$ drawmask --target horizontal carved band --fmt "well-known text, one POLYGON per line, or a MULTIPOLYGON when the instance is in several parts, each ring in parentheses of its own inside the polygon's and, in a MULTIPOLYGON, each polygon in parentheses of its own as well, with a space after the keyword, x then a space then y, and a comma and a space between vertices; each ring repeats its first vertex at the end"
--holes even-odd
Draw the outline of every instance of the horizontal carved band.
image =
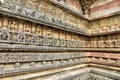
POLYGON ((0 53, 0 63, 4 63, 17 62, 21 62, 36 61, 51 60, 68 59, 73 58, 84 57, 82 53, 0 53))
POLYGON ((78 78, 72 80, 113 80, 115 79, 111 79, 103 76, 100 76, 95 74, 89 73, 87 74, 82 76, 78 78))

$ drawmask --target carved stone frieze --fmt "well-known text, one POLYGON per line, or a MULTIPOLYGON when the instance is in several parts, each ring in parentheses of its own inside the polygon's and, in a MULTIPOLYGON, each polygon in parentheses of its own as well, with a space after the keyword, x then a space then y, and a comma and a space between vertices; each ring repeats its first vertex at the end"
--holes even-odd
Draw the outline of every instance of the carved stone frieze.
MULTIPOLYGON (((28 73, 37 71, 41 71, 49 69, 61 68, 62 67, 78 65, 90 63, 89 66, 90 67, 92 63, 95 64, 107 65, 111 65, 115 67, 119 67, 120 65, 119 55, 117 54, 114 58, 113 54, 111 57, 103 55, 103 53, 100 54, 95 56, 94 55, 93 53, 98 50, 101 51, 105 49, 106 51, 115 49, 115 50, 120 52, 119 47, 120 49, 120 40, 119 33, 98 36, 98 35, 94 36, 94 34, 114 31, 120 28, 118 23, 119 19, 117 17, 116 20, 116 24, 113 25, 113 23, 108 19, 102 22, 101 20, 92 22, 89 24, 93 27, 91 32, 92 33, 87 35, 84 33, 88 33, 87 30, 86 26, 88 26, 89 21, 85 20, 86 19, 79 18, 68 12, 66 12, 57 6, 50 3, 49 4, 49 0, 4 0, 2 1, 4 2, 0 1, 0 51, 4 51, 0 53, 0 77, 19 74, 28 73), (76 33, 80 33, 85 35, 74 34, 73 31, 76 33), (107 26, 109 20, 111 24, 111 25, 107 26), (86 57, 85 51, 87 50, 88 54, 86 57), (89 54, 89 50, 91 51, 89 54)), ((72 80, 114 80, 103 76, 99 76, 94 74, 86 74, 88 75, 81 76, 72 80)), ((86 6, 87 5, 84 9, 84 12, 87 16, 89 13, 89 7, 87 2, 86 6)), ((84 0, 82 1, 86 1, 88 0, 84 0)), ((110 19, 114 22, 114 20, 110 19)), ((109 55, 111 54, 110 52, 109 55)))
MULTIPOLYGON (((67 47, 72 48, 118 48, 120 47, 119 44, 119 38, 116 37, 116 39, 112 38, 114 39, 110 38, 112 39, 108 39, 106 38, 110 36, 109 35, 107 36, 101 36, 103 37, 99 40, 100 37, 91 37, 90 41, 84 40, 71 40, 61 39, 53 37, 48 35, 49 36, 45 36, 38 34, 30 32, 32 33, 17 31, 10 30, 6 28, 2 28, 4 29, 0 29, 0 42, 5 42, 9 44, 10 43, 14 43, 18 44, 25 43, 23 44, 21 45, 25 46, 24 44, 26 44, 33 45, 37 47, 38 46, 45 46, 58 47, 56 46, 62 47, 69 48, 67 47), (87 44, 90 43, 90 45, 87 44)), ((65 37, 65 34, 64 34, 59 35, 63 37, 61 38, 63 38, 64 35, 65 37)), ((53 32, 49 32, 50 34, 53 32)), ((113 36, 115 36, 114 34, 113 36)), ((46 34, 46 31, 45 32, 46 34)))
POLYGON ((21 74, 26 72, 35 71, 40 71, 48 69, 57 68, 58 66, 58 68, 62 66, 67 66, 82 63, 80 62, 83 62, 78 59, 73 58, 73 60, 71 59, 73 61, 67 61, 67 59, 63 59, 53 60, 45 60, 38 62, 33 62, 33 61, 25 63, 27 62, 22 63, 24 62, 17 63, 11 64, 10 65, 10 66, 6 64, 4 65, 0 65, 0 70, 1 74, 0 72, 0 77, 3 77, 4 73, 6 77, 7 76, 18 74, 21 74))
POLYGON ((69 53, 63 53, 65 54, 57 53, 56 54, 48 53, 50 54, 46 53, 33 53, 35 54, 27 53, 23 54, 25 53, 0 53, 0 63, 4 63, 17 62, 24 62, 29 61, 27 62, 31 61, 35 61, 48 60, 53 60, 62 59, 66 59, 78 57, 83 57, 83 54, 81 53, 73 53, 75 54, 69 53))
MULTIPOLYGON (((54 26, 55 24, 55 26, 59 26, 63 28, 65 27, 65 28, 76 31, 78 32, 78 31, 83 33, 87 33, 82 30, 79 30, 81 29, 77 27, 79 26, 75 26, 77 25, 67 23, 63 20, 57 18, 53 18, 52 16, 52 18, 45 14, 42 14, 42 11, 40 14, 38 11, 34 11, 31 9, 24 6, 25 7, 19 6, 21 5, 16 5, 8 1, 7 1, 3 3, 1 3, 0 8, 1 11, 3 11, 7 12, 11 14, 12 12, 12 14, 21 16, 27 19, 31 19, 39 22, 50 24, 54 26), (69 25, 66 25, 67 24, 69 25)), ((11 24, 10 22, 11 25, 11 28, 17 29, 16 28, 15 26, 13 28, 12 25, 14 25, 16 24, 12 22, 11 24)))
POLYGON ((87 74, 82 76, 78 78, 72 80, 113 80, 115 79, 111 79, 103 76, 100 76, 95 74, 89 73, 87 74))

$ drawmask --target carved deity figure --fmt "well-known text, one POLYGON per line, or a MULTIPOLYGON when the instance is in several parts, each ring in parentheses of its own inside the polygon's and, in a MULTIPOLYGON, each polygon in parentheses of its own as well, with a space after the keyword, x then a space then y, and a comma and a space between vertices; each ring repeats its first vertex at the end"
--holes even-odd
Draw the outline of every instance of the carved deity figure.
POLYGON ((39 3, 40 0, 30 0, 30 5, 32 5, 32 8, 37 9, 38 9, 39 3))
POLYGON ((120 47, 120 39, 116 39, 115 42, 115 47, 118 48, 120 47))
POLYGON ((20 69, 21 64, 19 63, 15 63, 14 68, 16 69, 20 69))
POLYGON ((28 1, 29 0, 19 0, 23 3, 22 4, 26 5, 28 1))
POLYGON ((0 65, 0 73, 3 73, 4 71, 5 65, 0 65))
POLYGON ((55 38, 54 37, 51 44, 54 46, 57 46, 58 44, 58 40, 55 38))
POLYGON ((81 46, 84 48, 86 45, 84 40, 81 40, 81 46))
POLYGON ((98 41, 95 40, 94 43, 94 47, 97 48, 98 46, 98 41))
POLYGON ((30 62, 29 65, 30 67, 34 67, 35 66, 35 62, 30 62))
POLYGON ((102 31, 101 32, 101 27, 99 25, 98 30, 98 32, 101 33, 102 31))
POLYGON ((31 24, 27 22, 25 22, 24 25, 24 32, 29 32, 30 34, 31 30, 31 24))
POLYGON ((8 28, 9 20, 8 18, 3 18, 3 28, 7 28, 6 29, 8 28))
POLYGON ((113 40, 109 39, 111 40, 107 40, 109 41, 109 47, 113 47, 114 43, 113 40))
POLYGON ((17 31, 18 30, 18 26, 19 24, 17 20, 11 20, 10 19, 9 24, 8 26, 10 30, 14 30, 17 31))
POLYGON ((105 41, 105 46, 106 48, 110 47, 111 42, 112 41, 108 39, 108 40, 105 41))
POLYGON ((104 48, 105 47, 104 40, 100 40, 99 43, 99 47, 104 48))
POLYGON ((39 39, 37 35, 36 35, 32 37, 32 43, 38 43, 38 39, 39 39))
POLYGON ((94 37, 90 39, 91 43, 91 47, 95 47, 96 46, 95 39, 94 37))
POLYGON ((116 39, 112 39, 111 42, 112 47, 115 48, 116 46, 116 41, 115 43, 116 39))
POLYGON ((48 28, 47 34, 48 36, 52 36, 52 29, 50 28, 48 28))
POLYGON ((111 26, 111 31, 115 31, 116 27, 116 24, 115 24, 111 26))
POLYGON ((48 46, 50 44, 49 39, 49 37, 47 36, 45 37, 44 37, 43 41, 43 45, 48 46))
POLYGON ((108 31, 107 26, 104 26, 103 29, 104 32, 107 32, 108 31))
POLYGON ((39 25, 37 25, 36 28, 35 32, 36 30, 36 34, 41 35, 43 34, 42 27, 39 25))

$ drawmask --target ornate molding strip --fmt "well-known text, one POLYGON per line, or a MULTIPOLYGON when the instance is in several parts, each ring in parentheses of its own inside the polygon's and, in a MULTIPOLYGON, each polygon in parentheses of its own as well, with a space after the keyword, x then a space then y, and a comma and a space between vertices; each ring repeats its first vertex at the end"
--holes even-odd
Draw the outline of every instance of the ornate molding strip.
MULTIPOLYGON (((109 63, 108 64, 108 59, 102 59, 101 57, 99 61, 98 58, 93 59, 85 57, 85 55, 81 53, 1 53, 0 56, 0 63, 1 63, 0 67, 1 77, 5 75, 6 76, 18 74, 29 72, 32 72, 40 70, 41 71, 48 69, 63 67, 68 66, 74 65, 78 64, 89 63, 90 60, 93 64, 95 61, 97 65, 97 63, 101 64, 99 63, 104 63, 106 65, 114 63, 111 59, 109 63), (7 68, 7 64, 4 63, 8 63, 12 65, 7 68)), ((119 63, 115 63, 119 65, 119 63)))
POLYGON ((113 79, 112 79, 102 76, 90 73, 87 74, 75 79, 71 79, 74 80, 115 80, 113 79))
POLYGON ((6 68, 4 64, 2 65, 0 65, 0 77, 3 77, 12 75, 21 74, 29 72, 33 72, 42 71, 50 69, 60 68, 68 66, 77 65, 82 63, 83 61, 84 63, 84 60, 80 58, 72 58, 74 59, 70 59, 66 60, 66 59, 53 60, 47 61, 49 60, 44 60, 39 62, 35 62, 23 63, 17 63, 11 64, 11 67, 7 68, 6 68))
POLYGON ((109 52, 109 48, 111 51, 112 52, 120 52, 119 48, 120 46, 120 41, 119 39, 107 40, 98 40, 94 41, 90 40, 90 41, 79 40, 75 41, 77 40, 68 40, 60 39, 52 37, 39 35, 31 33, 22 32, 9 30, 5 29, 0 29, 0 51, 91 51, 95 52, 96 51, 105 52, 109 52))
POLYGON ((82 53, 80 53, 76 52, 78 53, 70 53, 72 52, 68 53, 54 53, 48 52, 50 53, 0 53, 0 63, 5 63, 20 62, 25 62, 36 61, 51 60, 57 60, 66 59, 79 58, 82 57, 80 58, 85 57, 82 53))
POLYGON ((112 52, 120 52, 119 47, 120 47, 119 42, 120 42, 118 38, 116 41, 116 39, 109 41, 111 40, 107 40, 93 41, 81 41, 83 40, 79 41, 67 40, 54 38, 52 37, 44 36, 33 34, 21 32, 12 31, 10 30, 6 30, 2 29, 0 33, 0 51, 61 51, 59 52, 68 51, 91 51, 95 52, 96 51, 105 52, 109 52, 109 48, 111 51, 112 52), (31 38, 26 38, 26 36, 29 37, 31 38), (86 44, 89 44, 90 42, 90 46, 86 44), (14 37, 15 36, 17 37, 14 37))
POLYGON ((108 72, 107 69, 103 69, 94 67, 95 68, 88 67, 84 67, 85 68, 70 69, 72 70, 60 72, 55 74, 49 75, 46 76, 48 77, 44 76, 46 77, 42 76, 44 77, 40 76, 34 77, 30 80, 37 79, 52 79, 50 78, 57 80, 90 80, 88 79, 95 80, 93 79, 98 80, 96 79, 103 80, 112 80, 116 79, 119 80, 119 76, 120 78, 119 73, 110 71, 108 72), (97 72, 95 73, 92 72, 91 71, 91 70, 97 72), (100 74, 95 74, 98 73, 100 73, 98 72, 102 73, 102 75, 100 74), (77 76, 78 79, 76 79, 77 76), (106 70, 107 72, 105 72, 106 70), (91 75, 88 75, 89 74, 91 75), (114 76, 111 76, 112 75, 114 76))

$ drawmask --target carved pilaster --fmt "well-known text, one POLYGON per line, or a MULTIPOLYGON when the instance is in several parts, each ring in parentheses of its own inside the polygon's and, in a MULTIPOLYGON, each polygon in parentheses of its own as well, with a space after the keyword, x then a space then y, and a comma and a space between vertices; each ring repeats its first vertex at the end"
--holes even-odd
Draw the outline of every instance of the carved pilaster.
POLYGON ((82 5, 83 13, 86 17, 89 17, 90 13, 90 5, 94 3, 93 2, 96 0, 80 0, 82 4, 80 5, 82 5))

